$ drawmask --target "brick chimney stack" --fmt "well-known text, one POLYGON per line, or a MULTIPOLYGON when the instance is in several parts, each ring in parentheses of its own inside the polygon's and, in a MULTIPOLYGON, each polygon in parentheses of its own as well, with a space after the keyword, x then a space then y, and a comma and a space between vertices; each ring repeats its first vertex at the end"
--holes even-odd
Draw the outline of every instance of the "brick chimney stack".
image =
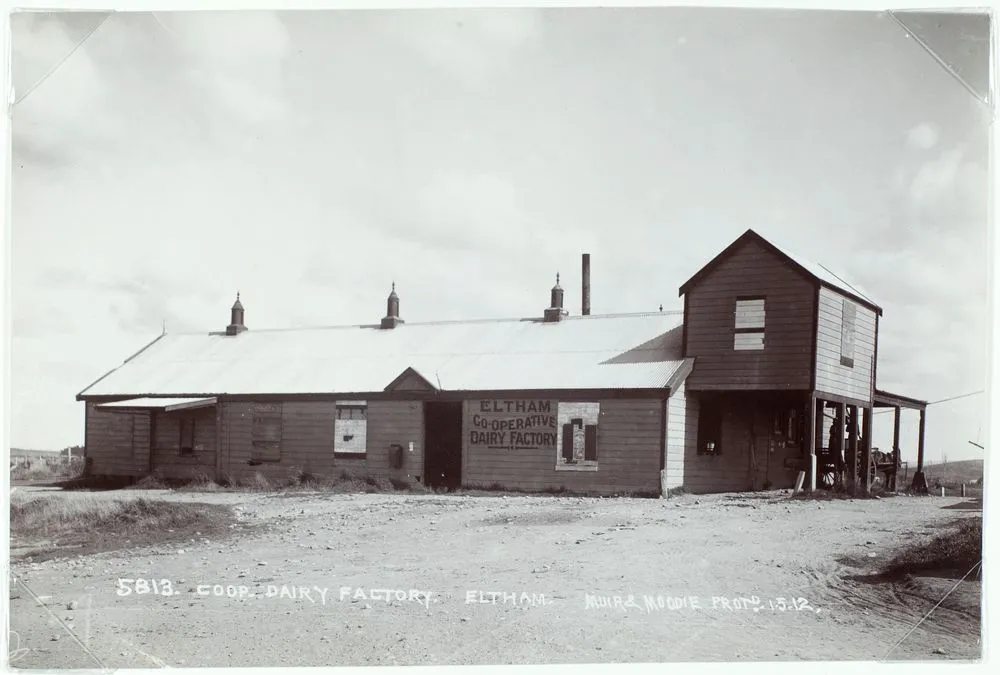
POLYGON ((231 309, 231 321, 226 330, 226 335, 237 335, 248 330, 247 326, 244 323, 244 308, 240 300, 240 295, 238 291, 236 301, 231 309))
POLYGON ((387 300, 387 315, 381 321, 381 329, 391 329, 405 322, 399 316, 399 298, 395 291, 395 284, 393 281, 391 292, 387 300))
POLYGON ((556 279, 556 284, 551 290, 551 305, 544 313, 544 320, 547 322, 557 322, 569 314, 563 308, 564 292, 559 283, 559 275, 557 272, 556 279))

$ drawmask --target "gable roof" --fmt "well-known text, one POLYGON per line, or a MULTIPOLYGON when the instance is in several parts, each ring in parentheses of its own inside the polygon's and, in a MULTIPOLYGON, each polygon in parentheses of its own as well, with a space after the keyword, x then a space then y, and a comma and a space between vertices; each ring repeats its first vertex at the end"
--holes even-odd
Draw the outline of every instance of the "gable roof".
POLYGON ((686 364, 681 351, 681 316, 676 312, 645 314, 567 317, 558 322, 524 319, 403 324, 388 330, 373 326, 263 330, 252 330, 233 336, 216 333, 165 334, 79 394, 76 398, 107 397, 321 394, 372 394, 384 391, 414 374, 436 391, 456 391, 646 389, 664 389, 686 364))
POLYGON ((704 266, 679 288, 679 295, 684 295, 695 285, 745 244, 751 241, 755 241, 781 258, 793 269, 818 285, 830 288, 874 311, 881 317, 883 310, 872 299, 855 285, 848 282, 824 266, 792 253, 771 243, 753 230, 749 228, 747 231, 704 266))

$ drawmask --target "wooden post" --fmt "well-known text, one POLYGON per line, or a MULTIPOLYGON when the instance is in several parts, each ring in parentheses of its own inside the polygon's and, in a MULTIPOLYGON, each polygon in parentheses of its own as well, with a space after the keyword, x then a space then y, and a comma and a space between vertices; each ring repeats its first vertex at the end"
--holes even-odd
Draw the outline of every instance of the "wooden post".
POLYGON ((918 462, 917 471, 921 473, 923 472, 924 451, 925 443, 925 410, 921 409, 919 413, 918 440, 918 462))
POLYGON ((844 449, 845 411, 846 407, 844 403, 838 402, 835 407, 834 432, 831 439, 831 453, 835 453, 836 469, 838 478, 842 478, 844 465, 844 449))
POLYGON ((857 455, 859 439, 858 434, 858 407, 851 404, 848 408, 850 415, 849 435, 847 455, 845 459, 847 467, 845 482, 850 493, 852 494, 856 493, 857 487, 857 455))
POLYGON ((910 489, 913 492, 921 494, 928 494, 928 488, 926 480, 923 471, 925 426, 925 410, 921 409, 919 412, 918 445, 917 470, 914 474, 910 489))
POLYGON ((215 406, 216 410, 215 468, 216 481, 222 483, 222 430, 223 426, 222 405, 222 401, 217 398, 215 406))
POLYGON ((863 410, 863 429, 862 433, 863 437, 861 464, 860 470, 862 471, 862 493, 866 495, 870 494, 872 478, 870 469, 871 457, 872 415, 872 407, 865 407, 863 410))
POLYGON ((794 487, 793 492, 793 496, 797 495, 802 489, 805 477, 805 471, 799 471, 797 477, 794 487))
POLYGON ((807 398, 807 402, 805 422, 805 442, 808 443, 808 491, 816 491, 817 475, 817 460, 816 456, 817 446, 817 400, 814 392, 811 392, 807 398))
POLYGON ((892 483, 891 490, 896 491, 898 484, 896 474, 900 465, 900 435, 901 413, 900 405, 894 406, 893 452, 893 460, 895 468, 892 475, 892 483))

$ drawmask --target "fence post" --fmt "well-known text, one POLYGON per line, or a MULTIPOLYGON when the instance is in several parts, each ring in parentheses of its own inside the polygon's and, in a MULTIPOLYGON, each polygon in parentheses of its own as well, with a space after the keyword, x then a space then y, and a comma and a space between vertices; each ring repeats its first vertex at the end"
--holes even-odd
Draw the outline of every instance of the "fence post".
POLYGON ((964 498, 966 497, 966 484, 963 482, 961 485, 961 497, 964 498))
POLYGON ((945 488, 943 485, 941 488, 941 496, 944 497, 945 497, 945 488))

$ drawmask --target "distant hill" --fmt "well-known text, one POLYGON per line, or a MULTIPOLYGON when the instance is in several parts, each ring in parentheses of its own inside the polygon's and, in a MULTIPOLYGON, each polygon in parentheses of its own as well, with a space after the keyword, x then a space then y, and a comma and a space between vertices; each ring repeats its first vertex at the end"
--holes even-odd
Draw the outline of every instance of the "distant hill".
POLYGON ((924 465, 925 476, 929 485, 939 480, 942 485, 957 485, 963 483, 970 483, 983 477, 984 473, 984 461, 980 459, 974 459, 924 465))

